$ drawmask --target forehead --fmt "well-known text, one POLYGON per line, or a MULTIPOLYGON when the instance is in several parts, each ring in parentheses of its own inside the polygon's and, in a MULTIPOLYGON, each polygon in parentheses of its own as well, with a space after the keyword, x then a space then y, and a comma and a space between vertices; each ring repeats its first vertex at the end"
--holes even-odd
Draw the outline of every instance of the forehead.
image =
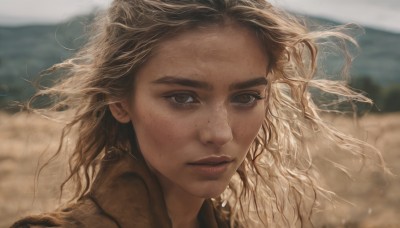
POLYGON ((161 42, 156 49, 155 54, 160 56, 167 55, 182 54, 181 50, 185 50, 196 56, 208 55, 211 56, 222 55, 228 51, 233 52, 237 52, 242 55, 248 53, 243 53, 243 46, 250 51, 257 49, 257 53, 255 52, 251 54, 260 54, 259 50, 263 51, 262 55, 265 55, 265 49, 261 42, 257 37, 255 31, 234 21, 229 20, 221 23, 210 24, 193 28, 184 31, 161 42))
POLYGON ((268 60, 264 46, 257 37, 254 31, 244 26, 234 22, 226 22, 219 24, 214 24, 187 30, 160 42, 157 46, 152 56, 143 67, 139 70, 138 79, 144 75, 149 80, 155 80, 159 77, 170 75, 187 76, 194 77, 199 80, 214 78, 231 78, 240 81, 244 79, 239 78, 245 76, 251 77, 258 76, 265 76, 268 64, 268 60))

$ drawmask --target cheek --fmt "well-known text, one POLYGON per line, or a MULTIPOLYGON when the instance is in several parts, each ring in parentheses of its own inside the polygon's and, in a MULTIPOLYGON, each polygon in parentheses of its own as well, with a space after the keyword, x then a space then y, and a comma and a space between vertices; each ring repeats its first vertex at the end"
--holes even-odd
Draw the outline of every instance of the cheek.
POLYGON ((265 112, 264 105, 256 110, 251 115, 244 117, 240 117, 239 120, 236 120, 237 125, 236 126, 236 134, 238 141, 240 141, 242 147, 244 147, 248 148, 258 134, 261 127, 265 118, 265 112))
POLYGON ((179 147, 179 144, 185 141, 185 137, 189 135, 187 123, 180 121, 176 120, 173 116, 166 114, 165 115, 165 111, 152 108, 151 110, 147 109, 143 107, 137 112, 133 121, 134 128, 137 136, 139 145, 143 153, 159 153, 161 157, 164 154, 168 154, 169 151, 175 151, 175 148, 179 147))

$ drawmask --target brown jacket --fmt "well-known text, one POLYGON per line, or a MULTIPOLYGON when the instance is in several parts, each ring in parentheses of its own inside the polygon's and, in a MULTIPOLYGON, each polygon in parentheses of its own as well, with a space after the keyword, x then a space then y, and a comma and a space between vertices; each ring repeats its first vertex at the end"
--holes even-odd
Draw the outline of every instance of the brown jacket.
MULTIPOLYGON (((75 203, 70 206, 57 211, 36 216, 30 216, 18 221, 10 227, 14 228, 37 227, 61 227, 72 228, 83 227, 112 228, 116 227, 123 228, 173 228, 168 214, 160 185, 148 168, 141 159, 137 159, 125 152, 114 150, 106 155, 102 162, 100 170, 91 188, 90 192, 75 203)), ((199 216, 201 227, 210 228, 228 228, 228 222, 222 218, 215 209, 211 200, 206 200, 201 209, 199 216)))

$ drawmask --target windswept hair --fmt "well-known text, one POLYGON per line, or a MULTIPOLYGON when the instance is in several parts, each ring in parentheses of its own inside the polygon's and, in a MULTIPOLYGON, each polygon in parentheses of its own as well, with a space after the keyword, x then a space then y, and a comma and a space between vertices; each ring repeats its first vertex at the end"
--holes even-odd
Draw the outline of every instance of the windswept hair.
MULTIPOLYGON (((327 80, 317 74, 320 45, 332 42, 345 48, 347 44, 357 45, 353 38, 338 28, 321 31, 309 31, 304 23, 282 11, 264 0, 114 0, 107 11, 99 13, 91 27, 87 44, 71 58, 48 69, 44 74, 62 74, 62 77, 54 86, 43 88, 29 102, 28 108, 43 113, 58 112, 68 110, 73 111, 73 115, 63 130, 59 148, 54 157, 65 150, 65 139, 70 135, 77 139, 69 160, 70 173, 60 188, 70 182, 74 183, 75 194, 71 200, 78 199, 88 192, 98 169, 98 161, 110 147, 127 148, 132 152, 138 148, 132 124, 122 124, 113 118, 107 105, 120 101, 130 94, 136 72, 156 51, 159 44, 165 40, 185 31, 213 24, 222 24, 228 20, 233 21, 250 29, 263 44, 270 61, 268 72, 268 106, 262 127, 250 150, 227 189, 219 198, 214 200, 215 206, 222 212, 226 210, 232 226, 260 227, 269 226, 309 226, 311 215, 321 197, 329 196, 329 192, 323 189, 316 177, 310 152, 311 148, 308 138, 316 134, 343 149, 362 157, 365 143, 340 132, 325 122, 320 116, 325 112, 333 111, 332 106, 316 103, 315 94, 330 94, 343 100, 371 103, 369 99, 347 87, 345 72, 343 80, 327 80), (33 106, 43 96, 52 99, 51 105, 40 109, 33 106)), ((347 50, 342 49, 346 60, 345 69, 351 59, 347 50)))

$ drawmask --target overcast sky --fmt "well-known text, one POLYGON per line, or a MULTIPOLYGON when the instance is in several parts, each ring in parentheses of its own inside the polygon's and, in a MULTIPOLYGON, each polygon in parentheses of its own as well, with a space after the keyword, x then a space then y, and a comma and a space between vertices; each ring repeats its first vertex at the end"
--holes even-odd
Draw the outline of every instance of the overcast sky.
MULTIPOLYGON (((271 0, 272 4, 277 4, 289 10, 305 14, 324 17, 336 20, 342 22, 355 22, 364 25, 400 33, 400 0, 271 0)), ((111 0, 0 0, 0 25, 18 25, 29 24, 56 23, 67 19, 75 15, 87 13, 97 7, 106 7, 111 0)))
POLYGON ((5 25, 37 24, 48 23, 55 23, 64 21, 73 16, 81 14, 88 13, 96 7, 104 7, 109 4, 110 0, 0 0, 0 24, 5 25))
POLYGON ((301 13, 328 18, 344 23, 352 22, 359 23, 363 25, 390 31, 400 33, 400 0, 271 0, 274 2, 281 5, 286 9, 301 13))

